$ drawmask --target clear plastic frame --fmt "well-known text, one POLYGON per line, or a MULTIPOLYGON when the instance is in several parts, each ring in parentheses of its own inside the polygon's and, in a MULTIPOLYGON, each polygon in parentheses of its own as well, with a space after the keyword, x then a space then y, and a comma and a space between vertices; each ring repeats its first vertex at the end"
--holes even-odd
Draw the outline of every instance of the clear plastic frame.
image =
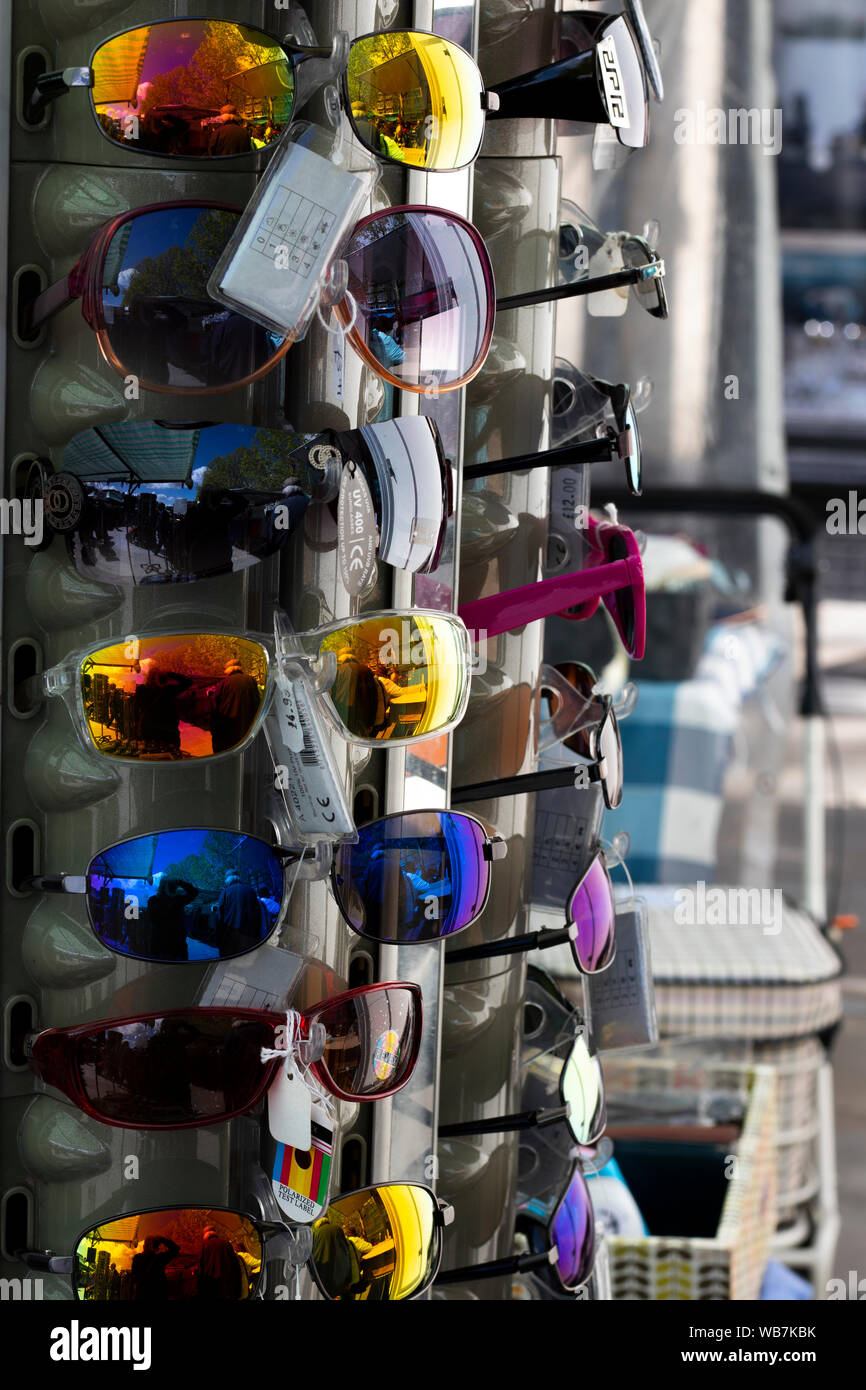
MULTIPOLYGON (((453 615, 419 609, 412 611, 383 610, 353 618, 338 619, 309 632, 293 634, 285 621, 277 624, 278 638, 235 631, 212 632, 190 629, 127 636, 87 646, 35 679, 36 693, 63 698, 82 745, 114 761, 133 763, 227 757, 242 752, 256 736, 272 706, 278 686, 285 705, 293 684, 305 677, 316 708, 345 740, 368 747, 401 746, 450 731, 461 721, 468 702, 471 664, 470 638, 464 624, 453 615)), ((286 717, 297 720, 298 747, 303 749, 305 716, 302 710, 286 717)))

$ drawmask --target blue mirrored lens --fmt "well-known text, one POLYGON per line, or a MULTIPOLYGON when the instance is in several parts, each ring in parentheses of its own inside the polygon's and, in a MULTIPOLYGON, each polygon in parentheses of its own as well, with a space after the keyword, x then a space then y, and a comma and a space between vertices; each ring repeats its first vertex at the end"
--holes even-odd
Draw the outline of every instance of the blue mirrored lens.
POLYGON ((468 926, 481 913, 487 895, 490 863, 484 858, 485 834, 473 818, 455 812, 417 811, 385 817, 360 829, 358 843, 339 847, 335 856, 333 884, 338 903, 349 924, 362 936, 389 943, 425 942, 441 939, 468 926))
POLYGON ((95 934, 110 949, 120 954, 161 962, 203 961, 230 958, 255 949, 269 936, 279 917, 284 887, 283 869, 275 851, 262 840, 236 832, 202 829, 182 829, 133 838, 99 853, 90 865, 87 876, 87 903, 95 934))

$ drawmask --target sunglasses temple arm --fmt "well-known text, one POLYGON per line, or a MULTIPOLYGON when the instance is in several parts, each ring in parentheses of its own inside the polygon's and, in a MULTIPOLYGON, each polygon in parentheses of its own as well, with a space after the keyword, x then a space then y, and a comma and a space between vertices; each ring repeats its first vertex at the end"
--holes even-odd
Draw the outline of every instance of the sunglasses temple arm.
POLYGON ((92 81, 89 68, 69 68, 42 73, 37 79, 27 101, 27 119, 35 125, 44 117, 46 108, 59 98, 69 93, 74 86, 92 86, 92 81))
POLYGON ((527 1272, 548 1267, 556 1261, 556 1248, 536 1255, 536 1253, 509 1257, 499 1260, 442 1271, 436 1276, 435 1284, 443 1284, 469 1282, 476 1279, 493 1278, 527 1272))
POLYGON ((572 607, 603 596, 631 583, 630 567, 626 559, 609 563, 597 565, 565 575, 553 577, 469 602, 458 607, 458 615, 477 641, 512 631, 530 622, 559 614, 572 607))
POLYGON ((638 283, 645 278, 640 267, 630 267, 610 274, 578 281, 565 285, 553 287, 497 299, 496 304, 497 314, 510 310, 535 306, 612 289, 629 287, 638 283))
POLYGON ((87 881, 85 876, 78 876, 62 874, 55 875, 38 875, 25 878, 15 885, 19 891, 34 891, 52 893, 64 893, 80 895, 87 893, 87 881))
POLYGON ((79 296, 71 283, 76 266, 67 276, 45 289, 24 312, 28 329, 35 330, 56 313, 79 296))
POLYGON ((498 461, 464 466, 462 472, 463 480, 494 476, 523 471, 537 467, 557 467, 607 461, 611 458, 612 448, 609 439, 599 438, 576 444, 568 444, 556 449, 516 456, 498 461))
POLYGON ((452 806, 474 802, 567 787, 578 786, 582 780, 583 764, 573 765, 569 764, 562 767, 522 774, 511 778, 494 779, 490 781, 468 784, 452 788, 451 801, 452 806))
POLYGON ((565 927, 553 929, 547 928, 506 939, 499 942, 446 952, 445 961, 447 965, 468 961, 494 958, 522 953, 535 949, 544 949, 573 941, 577 930, 573 923, 565 927))
POLYGON ((469 1121, 439 1126, 438 1135, 440 1139, 468 1135, 486 1135, 521 1131, 532 1128, 542 1128, 568 1118, 571 1108, 567 1105, 553 1109, 538 1109, 521 1112, 489 1120, 469 1121))
POLYGON ((44 1272, 69 1275, 73 1273, 74 1256, 58 1256, 46 1251, 23 1250, 16 1252, 16 1258, 29 1268, 44 1272))

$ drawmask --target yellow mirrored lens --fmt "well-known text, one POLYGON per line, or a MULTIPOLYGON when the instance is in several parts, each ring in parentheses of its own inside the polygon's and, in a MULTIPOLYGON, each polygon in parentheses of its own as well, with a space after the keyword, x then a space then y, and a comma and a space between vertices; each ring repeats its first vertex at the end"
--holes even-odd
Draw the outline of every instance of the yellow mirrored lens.
POLYGON ((246 1217, 231 1212, 190 1208, 171 1208, 113 1219, 86 1232, 75 1249, 72 1282, 79 1301, 238 1301, 251 1297, 259 1282, 262 1260, 262 1242, 256 1229, 246 1217))
POLYGON ((267 680, 267 655, 261 644, 245 639, 213 634, 131 638, 91 653, 81 664, 81 694, 89 733, 98 751, 107 757, 129 760, 168 760, 210 757, 236 747, 245 740, 258 716, 267 680))
POLYGON ((432 170, 456 169, 470 162, 478 152, 484 127, 484 112, 481 105, 482 84, 479 71, 471 56, 458 46, 435 35, 413 32, 384 33, 358 40, 351 46, 347 76, 347 87, 353 122, 363 142, 374 152, 418 168, 432 170))
POLYGON ((439 1253, 439 1233, 434 1221, 434 1201, 427 1189, 407 1184, 386 1184, 331 1201, 326 1214, 313 1225, 312 1264, 328 1296, 339 1301, 381 1300, 404 1300, 412 1297, 428 1285, 435 1272, 439 1253))
POLYGON ((106 136, 128 148, 184 158, 211 157, 248 153, 275 141, 291 118, 294 93, 294 75, 284 52, 262 31, 224 20, 189 19, 156 23, 120 34, 104 44, 94 53, 92 97, 97 118, 106 136))
POLYGON ((324 637, 320 649, 336 653, 337 676, 329 694, 349 733, 358 739, 387 740, 431 737, 462 716, 468 692, 469 676, 467 635, 462 625, 453 619, 418 613, 409 618, 359 619, 324 637))

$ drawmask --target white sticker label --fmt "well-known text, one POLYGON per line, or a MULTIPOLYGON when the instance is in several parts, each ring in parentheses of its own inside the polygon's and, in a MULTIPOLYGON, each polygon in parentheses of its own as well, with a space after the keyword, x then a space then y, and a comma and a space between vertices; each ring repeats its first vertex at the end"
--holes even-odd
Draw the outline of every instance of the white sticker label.
POLYGON ((614 39, 612 35, 608 35, 597 44, 598 59, 604 88, 609 121, 612 126, 619 128, 628 127, 630 124, 624 86, 614 39))
POLYGON ((309 1149, 311 1144, 311 1094, 300 1073, 297 1061, 293 1055, 289 1055, 282 1062, 267 1092, 268 1123, 271 1135, 279 1143, 303 1150, 309 1149))
POLYGON ((332 839, 353 835, 355 827, 341 786, 326 754, 324 730, 302 679, 290 680, 281 672, 278 678, 277 695, 266 719, 265 728, 275 766, 275 789, 282 793, 296 829, 302 835, 324 835, 332 839))
POLYGON ((354 462, 350 460, 345 464, 341 477, 338 502, 338 560, 342 582, 350 595, 359 595, 365 592, 376 574, 376 556, 378 532, 372 496, 364 474, 354 462))
POLYGON ((280 707, 280 717, 283 734, 287 748, 292 751, 299 752, 304 748, 304 731, 302 727, 297 702, 295 698, 294 687, 288 682, 281 682, 278 688, 277 700, 280 707))

